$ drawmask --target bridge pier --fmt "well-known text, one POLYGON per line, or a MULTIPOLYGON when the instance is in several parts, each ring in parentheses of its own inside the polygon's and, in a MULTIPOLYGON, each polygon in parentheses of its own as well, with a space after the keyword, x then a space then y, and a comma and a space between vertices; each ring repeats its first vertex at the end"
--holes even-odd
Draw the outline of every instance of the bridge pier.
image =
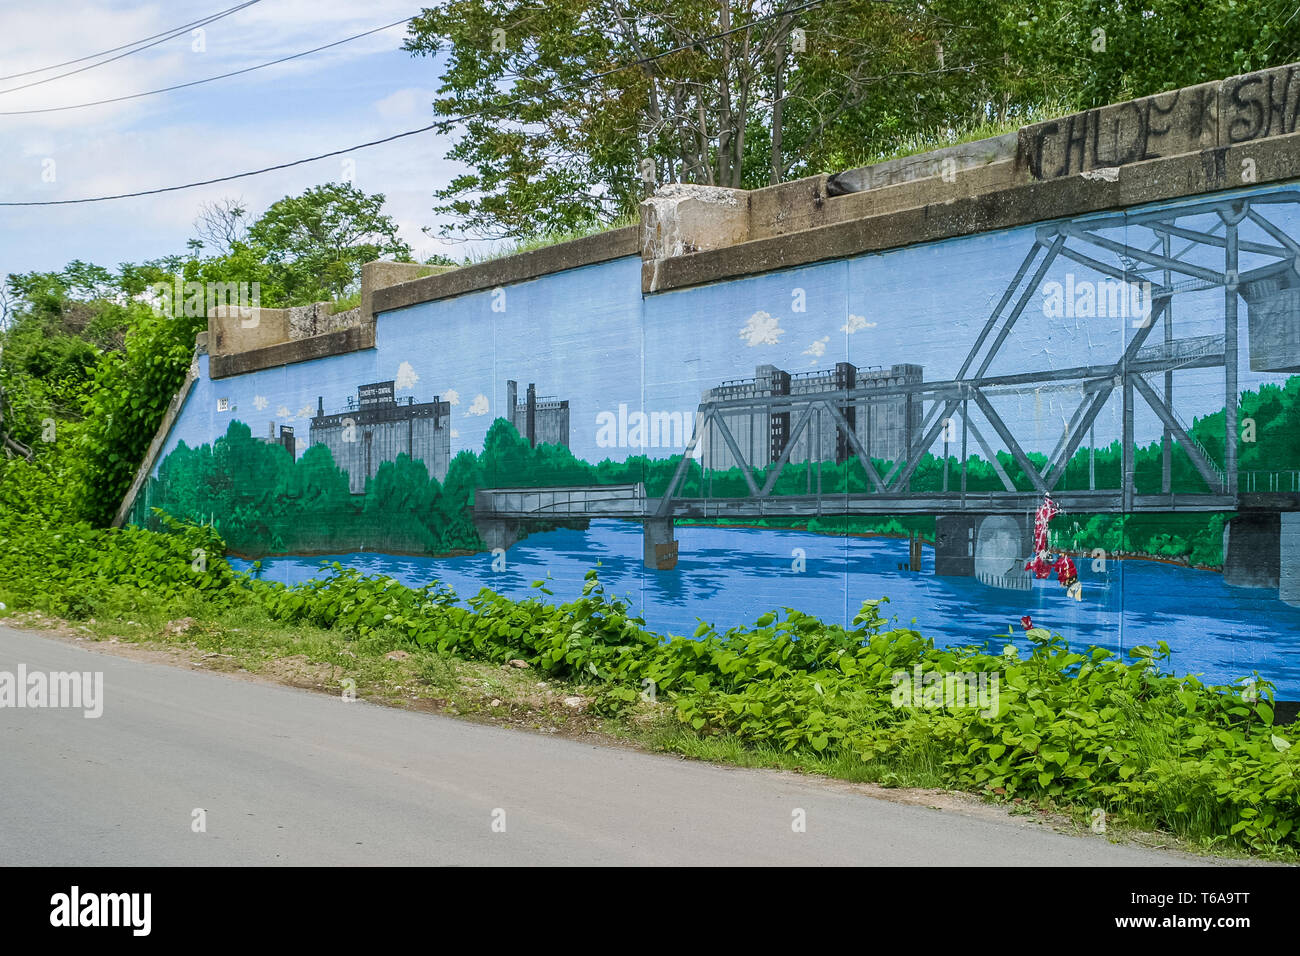
POLYGON ((475 528, 489 550, 507 549, 517 542, 520 536, 517 522, 501 518, 481 518, 476 516, 474 520, 475 528))
POLYGON ((1021 590, 1032 588, 1032 580, 1023 563, 1033 552, 1033 518, 1024 514, 981 515, 968 514, 936 515, 935 556, 935 575, 973 577, 990 586, 1021 590))
POLYGON ((1032 577, 1024 567, 1025 560, 1033 552, 1033 517, 1025 514, 988 515, 980 520, 975 531, 973 565, 974 576, 983 583, 990 586, 1018 590, 1029 590, 1032 586, 1032 577))
POLYGON ((1300 512, 1285 512, 1280 515, 1279 597, 1282 601, 1293 606, 1300 606, 1300 512))
POLYGON ((674 522, 672 518, 646 518, 643 522, 643 560, 645 568, 653 570, 671 570, 676 566, 678 555, 678 546, 674 536, 674 522))
POLYGON ((1224 530, 1224 554, 1223 575, 1225 584, 1238 587, 1277 590, 1279 599, 1293 606, 1300 606, 1300 512, 1248 513, 1239 514, 1228 522, 1224 530))
POLYGON ((940 576, 974 577, 975 570, 975 535, 980 516, 966 514, 936 515, 935 547, 935 575, 940 576))
POLYGON ((1237 587, 1270 589, 1279 588, 1282 514, 1274 513, 1243 513, 1229 520, 1225 526, 1223 534, 1223 577, 1226 584, 1237 587))

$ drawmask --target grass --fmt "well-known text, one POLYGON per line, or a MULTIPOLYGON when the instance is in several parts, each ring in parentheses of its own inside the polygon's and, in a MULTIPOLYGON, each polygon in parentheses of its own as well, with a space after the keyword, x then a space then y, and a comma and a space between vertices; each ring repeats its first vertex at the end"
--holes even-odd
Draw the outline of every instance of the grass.
MULTIPOLYGON (((597 736, 612 743, 735 767, 795 772, 899 791, 901 801, 933 806, 936 800, 976 808, 1000 803, 1010 812, 1082 834, 1089 825, 1087 809, 1019 799, 1008 800, 953 793, 945 788, 941 751, 921 740, 873 761, 847 753, 790 752, 745 742, 726 734, 702 735, 677 722, 667 701, 643 700, 618 718, 593 711, 599 687, 547 676, 530 667, 458 658, 381 630, 364 637, 302 625, 287 626, 271 620, 261 607, 247 603, 216 612, 198 598, 169 613, 127 604, 80 624, 31 612, 0 611, 0 619, 21 626, 55 630, 68 637, 125 645, 174 665, 238 675, 243 674, 322 693, 341 694, 351 686, 358 697, 377 703, 567 737, 597 736)), ((1147 845, 1249 859, 1250 854, 1164 833, 1153 834, 1121 819, 1111 819, 1107 835, 1147 845)), ((1168 750, 1167 734, 1158 726, 1143 727, 1142 749, 1155 758, 1168 750)), ((1297 855, 1281 850, 1266 857, 1294 862, 1297 855)), ((1169 799, 1187 802, 1188 790, 1180 787, 1169 799)), ((1205 814, 1214 813, 1210 790, 1205 790, 1205 814)), ((1187 781, 1192 792, 1203 790, 1200 781, 1187 781)))
POLYGON ((637 224, 640 219, 635 216, 624 216, 612 222, 593 222, 569 229, 549 231, 531 236, 517 239, 505 240, 499 245, 489 250, 471 252, 465 256, 462 264, 468 266, 520 254, 637 224))
POLYGON ((338 314, 359 307, 362 294, 359 289, 349 295, 332 300, 331 304, 333 314, 338 314))
POLYGON ((1070 113, 1075 109, 1062 99, 1023 110, 998 120, 980 116, 958 121, 950 125, 917 132, 895 139, 865 145, 858 150, 836 159, 834 167, 822 171, 832 173, 926 153, 948 147, 998 136, 1017 131, 1021 127, 1070 113))

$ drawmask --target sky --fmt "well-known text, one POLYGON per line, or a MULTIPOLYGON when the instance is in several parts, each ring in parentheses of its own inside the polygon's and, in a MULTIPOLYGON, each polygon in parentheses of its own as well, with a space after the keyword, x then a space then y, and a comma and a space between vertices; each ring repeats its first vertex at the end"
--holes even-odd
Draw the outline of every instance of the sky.
MULTIPOLYGON (((431 121, 439 62, 401 51, 404 25, 294 61, 192 88, 106 105, 36 115, 0 115, 0 202, 56 200, 134 191, 201 180, 299 159, 425 125, 431 121)), ((438 252, 460 257, 467 248, 424 235, 422 227, 442 224, 432 211, 432 193, 463 168, 444 159, 452 140, 431 133, 248 179, 155 196, 73 206, 0 209, 0 273, 60 269, 74 259, 112 266, 185 251, 201 202, 238 197, 257 215, 278 199, 350 174, 359 189, 384 193, 401 235, 421 259, 438 252)), ((31 76, 0 80, 0 113, 81 103, 179 84, 295 54, 420 12, 414 0, 264 0, 205 27, 202 37, 187 34, 118 61, 24 90, 12 88, 84 66, 77 64, 31 76)), ((0 0, 0 75, 11 76, 126 44, 234 6, 238 0, 40 0, 0 0)))
MULTIPOLYGON (((35 115, 1 115, 7 112, 81 103, 192 81, 307 50, 417 13, 414 0, 261 0, 243 11, 113 63, 20 91, 13 88, 75 67, 0 81, 0 202, 68 199, 169 186, 283 163, 429 124, 440 64, 401 51, 402 26, 295 61, 193 88, 106 105, 35 115)), ((824 289, 842 288, 843 298, 794 311, 790 297, 798 270, 685 297, 665 296, 649 311, 665 315, 689 299, 696 315, 729 316, 715 328, 699 322, 697 365, 664 371, 662 400, 670 410, 694 407, 699 390, 725 378, 750 376, 760 357, 791 371, 827 368, 843 358, 865 366, 915 360, 921 342, 927 380, 950 374, 1028 247, 993 234, 920 246, 888 259, 865 257, 824 289), (857 315, 863 328, 845 329, 857 315)), ((429 133, 269 174, 162 195, 72 206, 0 209, 0 273, 59 269, 75 258, 109 267, 184 251, 202 202, 239 197, 257 215, 280 197, 350 176, 363 191, 385 193, 388 210, 420 260, 439 252, 462 255, 468 248, 424 235, 422 226, 438 227, 431 194, 463 169, 444 159, 452 139, 429 133)), ((123 0, 0 0, 0 76, 10 76, 125 44, 217 12, 237 0, 180 0, 146 3, 123 0)), ((1037 321, 1021 323, 1030 338, 1006 350, 1003 361, 1021 361, 1027 348, 1039 367, 1073 366, 1090 353, 1110 354, 1125 334, 1125 323, 1046 318, 1040 311, 1037 321)), ((1016 413, 1044 423, 1036 442, 1049 447, 1073 407, 1048 395, 1029 395, 1016 413)), ((482 382, 444 382, 434 369, 418 369, 426 384, 499 401, 502 376, 487 375, 482 382)), ((1178 305, 1190 335, 1214 330, 1215 292, 1178 305)), ((536 375, 543 393, 562 392, 566 369, 515 370, 522 357, 510 359, 512 376, 536 375)), ((1208 387, 1184 393, 1186 418, 1221 407, 1222 398, 1208 387)), ((1293 207, 1276 213, 1292 235, 1300 228, 1293 207)), ((1139 411, 1139 433, 1159 433, 1155 417, 1139 411)), ((612 307, 607 289, 591 290, 600 307, 612 307)), ((1242 387, 1257 386, 1243 356, 1242 387)), ((827 265, 813 271, 830 275, 843 266, 827 265)), ((533 315, 549 311, 540 301, 533 315)))

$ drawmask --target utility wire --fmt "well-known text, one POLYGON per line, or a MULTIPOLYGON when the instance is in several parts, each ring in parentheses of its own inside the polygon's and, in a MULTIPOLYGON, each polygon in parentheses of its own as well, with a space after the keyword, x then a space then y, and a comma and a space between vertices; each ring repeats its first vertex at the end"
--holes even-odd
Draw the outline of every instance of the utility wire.
POLYGON ((278 59, 222 74, 158 89, 140 92, 102 100, 63 106, 11 111, 0 111, 0 116, 26 115, 56 112, 114 103, 178 90, 244 74, 306 56, 383 31, 408 22, 415 18, 413 16, 342 39, 315 48, 278 59))
MULTIPOLYGON (((45 67, 8 75, 0 76, 0 81, 24 77, 93 59, 126 49, 166 35, 174 35, 210 20, 202 19, 187 23, 147 37, 113 48, 59 63, 49 65, 45 67)), ((231 8, 228 12, 235 12, 235 8, 231 8)))
MULTIPOLYGON (((239 173, 178 185, 104 196, 48 201, 0 202, 0 207, 44 207, 82 204, 168 193, 246 178, 301 165, 394 141, 434 130, 444 131, 451 126, 485 112, 481 110, 442 119, 421 127, 374 140, 296 160, 239 173)), ((744 25, 704 37, 700 37, 663 52, 627 62, 576 81, 547 91, 551 95, 569 90, 629 69, 637 68, 706 43, 746 30, 765 21, 794 14, 824 5, 829 0, 808 0, 808 2, 755 19, 744 25)), ((522 97, 513 102, 523 102, 522 97)))
POLYGON ((0 90, 0 95, 23 90, 91 70, 158 45, 183 33, 192 26, 203 26, 209 24, 260 2, 262 0, 247 0, 245 2, 180 29, 172 31, 144 45, 129 49, 112 57, 47 78, 0 90))

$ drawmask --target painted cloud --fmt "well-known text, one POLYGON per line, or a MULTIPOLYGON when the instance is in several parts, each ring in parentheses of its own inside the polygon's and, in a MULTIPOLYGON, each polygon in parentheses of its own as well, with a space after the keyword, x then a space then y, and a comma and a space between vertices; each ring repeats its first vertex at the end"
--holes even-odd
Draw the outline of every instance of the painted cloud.
POLYGON ((466 414, 469 416, 479 416, 486 415, 489 410, 489 403, 487 397, 481 393, 476 395, 473 401, 469 407, 466 414))
POLYGON ((807 349, 803 350, 802 354, 812 356, 810 364, 817 364, 817 360, 825 355, 830 336, 825 336, 812 342, 807 349))
POLYGON ((419 377, 409 362, 404 361, 400 363, 395 380, 395 390, 404 390, 413 389, 415 385, 419 380, 419 377))
POLYGON ((750 317, 740 331, 739 337, 750 347, 762 345, 777 345, 784 332, 779 323, 779 318, 772 316, 765 311, 760 310, 750 317))
POLYGON ((853 334, 859 330, 873 328, 878 324, 874 322, 868 322, 864 316, 849 314, 847 323, 840 327, 842 331, 848 334, 853 334))

